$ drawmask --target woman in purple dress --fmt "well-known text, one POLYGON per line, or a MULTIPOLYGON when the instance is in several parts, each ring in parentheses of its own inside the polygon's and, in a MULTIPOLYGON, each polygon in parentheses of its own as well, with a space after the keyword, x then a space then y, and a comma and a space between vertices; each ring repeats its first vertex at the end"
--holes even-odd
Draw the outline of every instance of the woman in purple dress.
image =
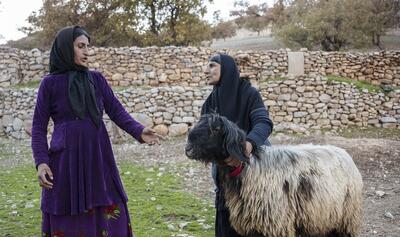
POLYGON ((32 125, 32 147, 33 155, 38 172, 39 183, 42 188, 41 208, 42 212, 42 236, 89 237, 107 236, 112 237, 124 237, 133 236, 126 204, 127 199, 114 158, 110 141, 103 120, 103 110, 107 113, 111 120, 141 143, 153 144, 159 142, 159 136, 150 128, 146 128, 135 120, 129 115, 115 96, 112 90, 101 73, 96 71, 89 71, 87 67, 90 37, 80 26, 74 26, 61 29, 54 40, 50 55, 50 74, 43 78, 39 88, 32 125), (49 148, 47 141, 47 128, 50 117, 54 123, 54 129, 49 148))

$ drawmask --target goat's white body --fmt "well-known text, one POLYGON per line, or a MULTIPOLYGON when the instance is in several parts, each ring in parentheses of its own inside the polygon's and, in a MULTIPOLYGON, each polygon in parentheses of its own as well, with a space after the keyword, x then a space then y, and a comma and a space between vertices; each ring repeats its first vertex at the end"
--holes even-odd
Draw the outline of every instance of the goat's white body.
POLYGON ((350 155, 344 150, 335 146, 306 145, 284 146, 263 147, 260 159, 252 158, 239 177, 242 183, 240 193, 235 192, 227 185, 225 189, 226 204, 230 211, 230 222, 239 234, 246 235, 255 232, 271 237, 294 237, 299 228, 310 236, 322 236, 333 230, 353 236, 357 236, 362 217, 362 178, 350 155))

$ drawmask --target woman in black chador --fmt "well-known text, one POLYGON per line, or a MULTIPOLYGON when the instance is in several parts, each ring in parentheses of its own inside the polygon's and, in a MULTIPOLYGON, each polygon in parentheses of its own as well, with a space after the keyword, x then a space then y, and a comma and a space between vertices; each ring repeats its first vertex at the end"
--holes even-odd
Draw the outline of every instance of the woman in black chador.
MULTIPOLYGON (((224 54, 217 54, 211 58, 205 71, 209 84, 213 85, 213 90, 206 100, 202 107, 201 114, 216 113, 225 117, 239 126, 247 134, 246 143, 246 154, 249 156, 256 145, 270 145, 268 138, 272 131, 273 123, 269 118, 269 114, 264 104, 260 93, 253 87, 249 81, 241 79, 239 73, 237 66, 233 58, 224 54)), ((240 237, 231 226, 229 220, 229 211, 225 206, 224 194, 217 177, 219 168, 217 165, 213 164, 212 172, 216 187, 216 210, 215 233, 216 237, 240 237)), ((231 175, 237 175, 240 173, 241 161, 230 156, 225 161, 226 165, 231 166, 232 170, 231 175)))

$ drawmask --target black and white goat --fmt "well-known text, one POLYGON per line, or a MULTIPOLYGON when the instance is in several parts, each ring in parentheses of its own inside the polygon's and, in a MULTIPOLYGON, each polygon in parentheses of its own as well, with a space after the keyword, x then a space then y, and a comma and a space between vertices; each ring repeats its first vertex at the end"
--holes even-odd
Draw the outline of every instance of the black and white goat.
POLYGON ((185 150, 188 157, 205 163, 213 162, 220 165, 219 179, 225 195, 226 205, 230 212, 230 222, 237 232, 244 236, 286 237, 305 236, 330 236, 353 237, 358 235, 362 218, 362 178, 350 155, 343 149, 329 145, 294 145, 265 147, 267 146, 255 147, 251 158, 244 156, 245 133, 234 124, 224 117, 212 114, 202 116, 199 122, 190 130, 185 150), (239 175, 235 176, 230 175, 232 169, 222 163, 230 154, 246 164, 239 175))

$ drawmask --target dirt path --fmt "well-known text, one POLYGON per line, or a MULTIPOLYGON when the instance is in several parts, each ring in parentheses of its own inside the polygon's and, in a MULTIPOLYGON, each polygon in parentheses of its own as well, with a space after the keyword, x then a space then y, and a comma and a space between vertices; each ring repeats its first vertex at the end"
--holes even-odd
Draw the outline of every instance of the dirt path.
MULTIPOLYGON (((365 237, 370 236, 395 237, 400 236, 400 141, 381 139, 351 139, 334 136, 324 136, 302 137, 282 135, 272 137, 273 144, 297 144, 301 143, 330 144, 344 148, 351 154, 356 164, 361 171, 364 182, 364 223, 361 236, 365 237)), ((128 161, 147 166, 164 166, 171 172, 183 178, 186 191, 190 192, 213 203, 213 191, 214 187, 210 176, 209 167, 188 160, 184 155, 184 147, 185 143, 184 138, 179 138, 166 141, 161 145, 151 147, 134 144, 122 144, 114 146, 118 161, 128 161)))

